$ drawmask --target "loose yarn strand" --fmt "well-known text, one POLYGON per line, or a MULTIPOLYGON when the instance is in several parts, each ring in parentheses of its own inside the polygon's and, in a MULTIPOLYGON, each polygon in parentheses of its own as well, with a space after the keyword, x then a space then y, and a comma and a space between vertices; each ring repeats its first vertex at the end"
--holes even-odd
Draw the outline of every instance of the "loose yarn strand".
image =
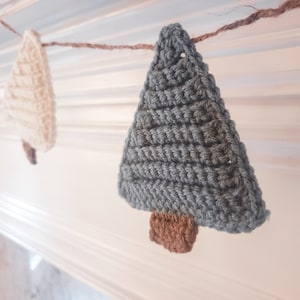
POLYGON ((191 40, 195 43, 205 40, 211 37, 213 37, 223 32, 236 29, 243 26, 249 25, 259 20, 259 19, 266 18, 276 17, 288 11, 298 8, 300 8, 300 0, 290 0, 285 2, 277 8, 273 9, 264 9, 258 10, 247 17, 243 19, 239 20, 236 21, 230 24, 227 24, 221 27, 215 31, 210 33, 207 33, 197 37, 192 38, 191 40))
MULTIPOLYGON (((258 10, 247 17, 243 19, 237 20, 232 23, 224 25, 215 31, 214 32, 206 33, 191 39, 193 43, 197 43, 218 35, 223 32, 236 29, 243 26, 249 25, 263 18, 269 18, 276 17, 294 9, 300 8, 300 0, 288 0, 276 8, 262 9, 258 10)), ((44 47, 57 46, 79 48, 85 48, 107 50, 123 50, 121 49, 140 50, 142 49, 147 50, 154 50, 154 45, 150 44, 146 44, 140 43, 133 45, 126 45, 128 44, 120 45, 98 44, 83 42, 60 42, 52 41, 54 42, 43 43, 42 46, 44 47)), ((0 23, 6 28, 10 31, 19 36, 23 36, 18 32, 11 26, 2 20, 0 18, 0 23)))
POLYGON ((65 47, 82 48, 100 49, 103 50, 120 50, 124 49, 139 50, 141 49, 152 50, 154 49, 154 46, 150 44, 145 44, 125 45, 116 45, 100 44, 96 44, 81 42, 82 43, 64 42, 59 42, 53 41, 55 42, 44 43, 41 45, 45 47, 52 46, 61 46, 65 47))
POLYGON ((23 36, 18 32, 11 26, 7 23, 0 19, 0 23, 7 29, 17 35, 21 37, 23 36))

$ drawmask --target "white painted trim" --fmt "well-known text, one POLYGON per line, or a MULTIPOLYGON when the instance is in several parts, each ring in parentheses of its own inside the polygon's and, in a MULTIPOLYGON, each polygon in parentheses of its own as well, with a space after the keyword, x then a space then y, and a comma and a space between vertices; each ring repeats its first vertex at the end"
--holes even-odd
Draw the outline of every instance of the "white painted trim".
POLYGON ((115 299, 133 300, 137 299, 170 299, 209 300, 236 299, 251 300, 255 299, 266 300, 274 300, 279 298, 267 294, 225 277, 197 268, 192 265, 182 265, 179 258, 166 252, 164 256, 157 255, 156 251, 147 248, 141 243, 136 243, 114 233, 90 226, 77 220, 64 216, 53 215, 49 212, 32 205, 2 194, 0 198, 0 231, 24 246, 35 251, 49 261, 91 285, 110 295, 115 299), (190 278, 181 275, 185 272, 194 277, 190 278))
POLYGON ((17 13, 22 10, 27 8, 37 2, 39 0, 20 0, 18 1, 8 0, 3 2, 3 5, 1 2, 0 7, 1 12, 0 16, 1 18, 5 18, 12 15, 17 13))

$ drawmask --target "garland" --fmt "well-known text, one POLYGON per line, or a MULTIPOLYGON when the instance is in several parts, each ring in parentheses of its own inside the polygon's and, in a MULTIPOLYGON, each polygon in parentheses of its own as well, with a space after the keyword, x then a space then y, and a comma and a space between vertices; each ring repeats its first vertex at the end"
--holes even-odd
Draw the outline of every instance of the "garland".
MULTIPOLYGON (((23 39, 16 62, 13 67, 10 78, 6 86, 4 104, 4 111, 8 122, 16 127, 23 142, 23 147, 29 160, 32 164, 36 164, 36 150, 46 151, 53 147, 55 143, 56 124, 55 121, 55 105, 54 96, 45 47, 57 46, 79 48, 87 48, 105 50, 120 50, 124 49, 137 50, 155 50, 155 45, 151 44, 138 43, 133 45, 123 44, 119 45, 103 44, 97 44, 85 42, 60 42, 54 41, 46 43, 41 42, 39 32, 26 30, 24 34, 20 33, 10 25, 4 21, 0 19, 0 23, 9 31, 23 39)), ((294 9, 300 8, 300 0, 287 0, 276 8, 260 9, 251 14, 247 17, 222 26, 215 31, 197 36, 190 39, 191 43, 198 43, 227 31, 236 29, 243 26, 249 25, 263 18, 274 18, 287 12, 294 9)))
MULTIPOLYGON (((283 3, 276 8, 260 9, 255 12, 251 14, 247 17, 233 22, 229 24, 224 25, 216 30, 212 32, 203 34, 195 37, 191 39, 193 43, 198 43, 212 37, 219 35, 219 34, 227 31, 236 29, 243 26, 249 25, 263 18, 271 18, 276 17, 294 9, 300 8, 300 0, 288 0, 283 3)), ((74 42, 62 42, 52 41, 54 42, 42 43, 42 47, 58 46, 78 48, 86 48, 106 50, 121 50, 123 49, 138 50, 142 49, 147 50, 154 50, 154 44, 146 44, 140 43, 133 45, 126 45, 128 44, 121 45, 99 44, 94 43, 82 42, 78 43, 74 42)), ((0 19, 0 23, 10 31, 18 36, 22 37, 22 34, 15 30, 12 26, 0 19)))

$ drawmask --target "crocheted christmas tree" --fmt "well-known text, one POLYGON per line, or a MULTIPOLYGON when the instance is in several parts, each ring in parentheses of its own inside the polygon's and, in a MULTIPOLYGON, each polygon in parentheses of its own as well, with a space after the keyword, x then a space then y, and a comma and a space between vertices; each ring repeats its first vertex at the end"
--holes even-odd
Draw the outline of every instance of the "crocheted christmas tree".
POLYGON ((55 144, 55 106, 54 97, 48 64, 47 57, 38 33, 30 30, 24 33, 21 47, 6 87, 4 103, 4 107, 7 123, 15 127, 23 141, 23 147, 31 163, 36 163, 35 154, 35 150, 47 151, 55 144))
POLYGON ((191 250, 198 231, 198 225, 211 227, 221 231, 232 233, 250 232, 264 222, 268 214, 253 169, 249 163, 244 144, 240 141, 239 136, 221 97, 212 75, 208 73, 208 68, 189 37, 179 24, 172 24, 162 29, 156 48, 156 52, 140 96, 140 100, 134 121, 129 131, 125 144, 123 156, 120 167, 119 182, 119 193, 132 207, 153 212, 150 221, 150 239, 162 245, 173 252, 187 252, 191 250))

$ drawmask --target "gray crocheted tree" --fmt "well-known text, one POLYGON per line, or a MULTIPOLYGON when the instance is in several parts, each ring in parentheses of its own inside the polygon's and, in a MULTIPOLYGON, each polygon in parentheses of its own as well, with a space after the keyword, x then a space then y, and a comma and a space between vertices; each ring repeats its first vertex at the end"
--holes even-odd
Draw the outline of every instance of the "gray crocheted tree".
POLYGON ((198 225, 211 227, 231 233, 250 232, 265 221, 268 214, 253 169, 249 163, 244 144, 240 141, 239 136, 221 97, 212 75, 208 73, 208 68, 189 37, 179 24, 172 24, 162 29, 156 48, 156 52, 140 96, 140 102, 127 138, 120 167, 119 182, 119 193, 132 207, 152 212, 150 223, 150 239, 162 245, 173 252, 187 252, 191 250, 198 231, 198 225))

